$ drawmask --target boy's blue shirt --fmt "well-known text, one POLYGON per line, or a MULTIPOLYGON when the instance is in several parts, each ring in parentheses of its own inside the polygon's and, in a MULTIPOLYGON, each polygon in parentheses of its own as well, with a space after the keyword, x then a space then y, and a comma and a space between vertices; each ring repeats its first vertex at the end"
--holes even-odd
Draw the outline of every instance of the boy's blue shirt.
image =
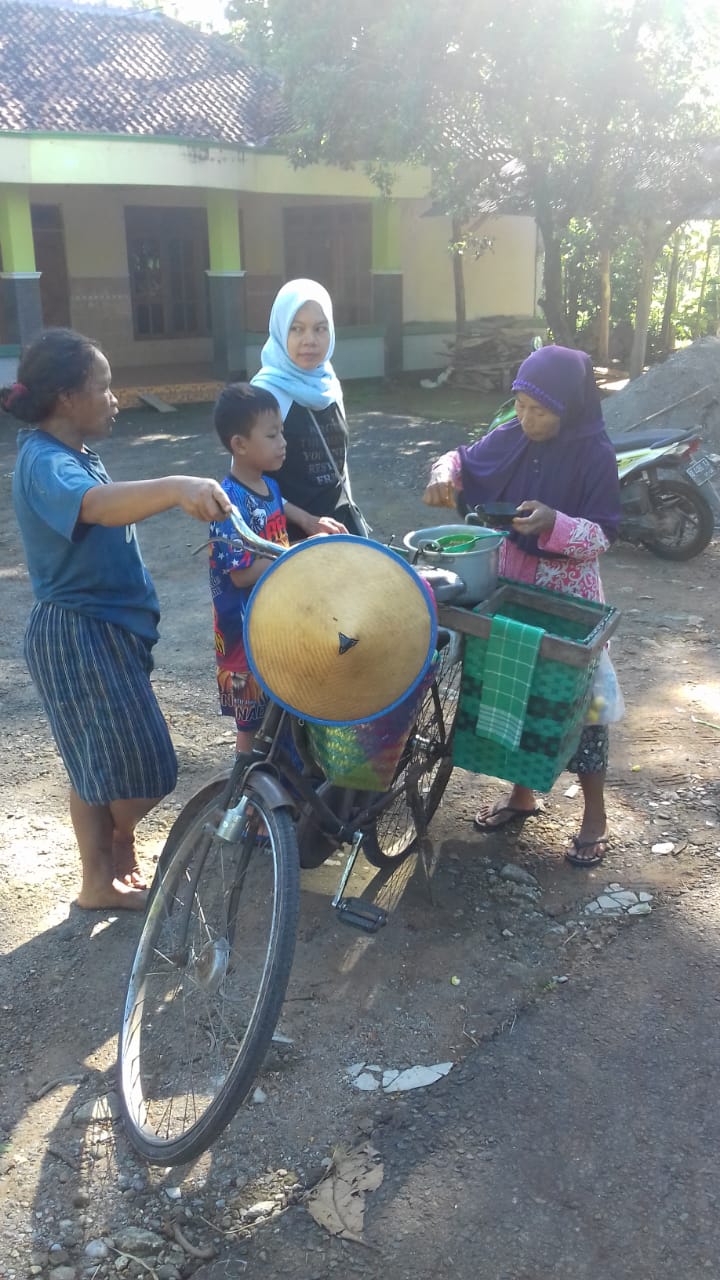
MULTIPOLYGON (((243 627, 247 602, 253 586, 243 588, 235 586, 230 576, 231 571, 248 569, 256 558, 251 551, 234 550, 224 542, 214 541, 220 537, 237 538, 231 519, 210 524, 210 587, 214 612, 216 653, 218 664, 227 670, 245 671, 247 667, 243 641, 243 627)), ((222 487, 252 531, 267 540, 288 547, 288 541, 283 499, 277 482, 270 476, 264 476, 269 492, 267 498, 256 494, 232 475, 228 475, 222 482, 222 487)))

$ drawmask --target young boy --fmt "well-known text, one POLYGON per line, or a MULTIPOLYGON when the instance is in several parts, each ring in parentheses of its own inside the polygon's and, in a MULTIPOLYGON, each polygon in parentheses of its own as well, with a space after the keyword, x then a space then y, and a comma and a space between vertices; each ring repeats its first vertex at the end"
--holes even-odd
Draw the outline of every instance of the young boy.
MULTIPOLYGON (((287 451, 278 401, 268 390, 239 382, 226 387, 219 396, 214 413, 214 424, 220 439, 233 458, 230 471, 221 486, 251 529, 264 539, 288 548, 286 517, 308 535, 346 533, 345 525, 329 517, 318 518, 283 500, 277 483, 265 473, 280 470, 287 451)), ((234 715, 237 728, 236 751, 249 752, 268 700, 250 671, 243 643, 243 625, 246 606, 252 587, 272 562, 249 551, 235 550, 217 538, 237 536, 230 519, 210 525, 210 586, 213 603, 217 673, 221 715, 234 715)))

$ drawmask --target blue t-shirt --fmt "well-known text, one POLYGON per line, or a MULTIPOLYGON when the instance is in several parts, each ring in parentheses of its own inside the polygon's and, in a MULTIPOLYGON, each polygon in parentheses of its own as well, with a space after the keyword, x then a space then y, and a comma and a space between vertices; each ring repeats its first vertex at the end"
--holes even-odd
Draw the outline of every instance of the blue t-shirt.
POLYGON ((38 428, 19 434, 19 451, 13 479, 13 501, 25 551, 33 592, 38 601, 47 602, 118 625, 154 643, 158 638, 159 606, 156 591, 141 557, 134 525, 111 527, 81 523, 78 516, 85 492, 97 485, 111 482, 99 456, 88 450, 79 452, 38 428))
MULTIPOLYGON (((232 549, 224 542, 213 541, 210 550, 210 584, 214 616, 216 659, 219 668, 237 673, 246 672, 249 668, 244 648, 243 629, 246 605, 253 586, 242 588, 235 586, 230 576, 231 571, 249 569, 256 557, 252 552, 232 549)), ((283 501, 277 481, 264 475, 269 492, 265 497, 259 495, 229 474, 222 482, 223 488, 251 530, 267 541, 289 547, 283 501)), ((223 522, 215 522, 210 525, 210 539, 216 539, 222 536, 233 538, 238 537, 230 519, 223 522)))

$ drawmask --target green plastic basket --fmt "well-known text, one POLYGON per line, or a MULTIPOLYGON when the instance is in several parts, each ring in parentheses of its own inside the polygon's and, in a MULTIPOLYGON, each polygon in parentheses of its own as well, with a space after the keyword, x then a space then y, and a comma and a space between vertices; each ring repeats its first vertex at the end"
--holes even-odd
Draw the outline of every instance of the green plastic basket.
POLYGON ((593 678, 601 652, 619 619, 618 611, 608 606, 506 581, 493 596, 471 613, 455 608, 441 611, 441 621, 465 633, 463 672, 458 714, 455 727, 453 756, 455 765, 469 771, 503 779, 541 791, 549 790, 576 751, 591 697, 593 678), (481 699, 485 659, 492 618, 499 615, 545 630, 536 666, 519 747, 513 751, 477 734, 476 725, 481 699))

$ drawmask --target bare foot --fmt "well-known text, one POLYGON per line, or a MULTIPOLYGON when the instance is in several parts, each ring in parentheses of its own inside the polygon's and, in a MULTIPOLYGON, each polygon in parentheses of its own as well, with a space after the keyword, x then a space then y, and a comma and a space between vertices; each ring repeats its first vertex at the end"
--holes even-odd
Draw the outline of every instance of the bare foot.
POLYGON ((146 890, 149 886, 138 864, 135 846, 134 836, 123 837, 114 831, 112 845, 113 860, 115 877, 129 887, 138 890, 146 890))
POLYGON ((82 888, 76 900, 75 905, 84 910, 98 910, 115 909, 141 911, 145 909, 148 895, 146 890, 139 890, 126 884, 121 880, 116 878, 107 886, 95 889, 82 888))
POLYGON ((118 874, 117 878, 127 886, 135 889, 144 891, 148 889, 148 884, 144 875, 137 864, 131 869, 131 871, 123 875, 118 874))

